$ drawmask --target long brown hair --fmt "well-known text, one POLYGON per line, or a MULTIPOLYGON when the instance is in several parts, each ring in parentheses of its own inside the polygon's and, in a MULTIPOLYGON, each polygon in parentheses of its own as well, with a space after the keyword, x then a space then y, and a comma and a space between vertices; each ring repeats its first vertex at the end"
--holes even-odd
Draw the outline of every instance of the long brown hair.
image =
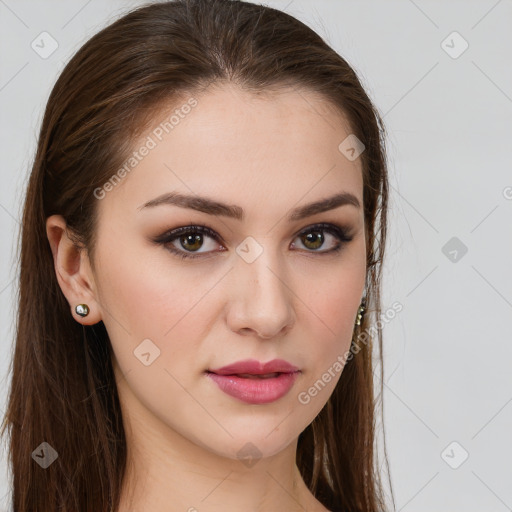
MULTIPOLYGON (((159 108, 187 92, 202 92, 209 84, 229 81, 255 93, 286 85, 318 92, 348 118, 352 132, 366 147, 361 155, 364 189, 364 211, 367 241, 366 303, 368 312, 355 333, 368 331, 373 318, 380 316, 380 282, 386 236, 388 187, 383 123, 352 67, 316 33, 294 17, 270 7, 240 1, 220 0, 181 0, 143 5, 120 18, 88 40, 65 67, 54 86, 47 103, 25 199, 19 245, 20 280, 17 300, 16 335, 8 406, 0 434, 10 433, 9 460, 13 477, 12 502, 14 512, 69 510, 99 512, 117 508, 126 464, 126 442, 111 359, 112 348, 103 322, 86 327, 73 320, 69 305, 58 284, 45 225, 48 216, 62 214, 78 248, 87 250, 93 263, 98 203, 93 190, 105 184, 126 158, 135 137, 159 108), (45 442, 58 452, 58 458, 43 471, 32 455, 45 442)), ((297 466, 311 491, 329 510, 384 512, 385 497, 374 444, 376 412, 372 355, 376 339, 382 362, 382 335, 378 329, 347 362, 335 390, 318 416, 298 437, 297 466)), ((380 392, 382 396, 384 372, 380 372, 380 392)))

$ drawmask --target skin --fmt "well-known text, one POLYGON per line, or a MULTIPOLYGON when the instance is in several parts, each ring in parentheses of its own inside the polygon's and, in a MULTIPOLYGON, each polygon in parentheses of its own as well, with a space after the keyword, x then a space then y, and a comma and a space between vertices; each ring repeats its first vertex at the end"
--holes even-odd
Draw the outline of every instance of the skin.
MULTIPOLYGON (((299 403, 298 394, 312 386, 350 346, 357 310, 364 293, 366 247, 363 209, 348 204, 292 223, 285 219, 291 209, 344 191, 353 193, 363 205, 363 185, 360 158, 350 162, 337 147, 351 132, 347 122, 314 92, 286 89, 259 97, 232 85, 221 85, 196 96, 199 104, 115 187, 97 202, 100 214, 95 273, 85 251, 78 253, 67 236, 63 217, 56 215, 47 218, 47 234, 54 256, 57 277, 75 320, 87 326, 103 320, 113 346, 115 371, 128 444, 128 463, 119 510, 211 512, 327 511, 306 487, 295 463, 298 436, 321 411, 339 379, 341 371, 307 404, 299 403), (248 357, 263 361, 282 358, 302 369, 290 392, 273 403, 251 405, 225 394, 204 372, 248 357), (241 221, 167 204, 139 210, 141 204, 169 191, 197 194, 244 208, 245 220, 241 221), (150 240, 176 227, 205 224, 221 236, 220 243, 206 234, 198 245, 181 245, 179 237, 171 244, 176 250, 204 253, 198 259, 181 259, 150 240), (337 245, 338 239, 325 230, 323 245, 309 243, 297 234, 318 221, 346 226, 353 237, 337 254, 318 254, 337 245), (248 264, 235 250, 250 235, 264 248, 261 256, 248 264), (161 353, 146 367, 133 352, 148 337, 161 353), (250 441, 261 454, 250 467, 236 453, 250 441), (88 303, 91 312, 84 319, 74 312, 78 303, 88 303)), ((176 103, 162 110, 152 126, 156 126, 176 108, 176 103)), ((133 147, 138 149, 150 130, 133 147)))

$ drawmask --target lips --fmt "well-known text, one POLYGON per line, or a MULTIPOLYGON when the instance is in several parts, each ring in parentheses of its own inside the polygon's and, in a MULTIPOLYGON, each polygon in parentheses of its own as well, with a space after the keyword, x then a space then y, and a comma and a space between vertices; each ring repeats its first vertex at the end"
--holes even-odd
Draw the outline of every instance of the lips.
POLYGON ((240 361, 220 368, 206 371, 207 376, 216 383, 223 392, 246 403, 255 404, 263 404, 275 401, 288 393, 292 387, 296 378, 300 374, 300 370, 295 366, 283 360, 276 359, 267 363, 263 364, 255 360, 240 361))

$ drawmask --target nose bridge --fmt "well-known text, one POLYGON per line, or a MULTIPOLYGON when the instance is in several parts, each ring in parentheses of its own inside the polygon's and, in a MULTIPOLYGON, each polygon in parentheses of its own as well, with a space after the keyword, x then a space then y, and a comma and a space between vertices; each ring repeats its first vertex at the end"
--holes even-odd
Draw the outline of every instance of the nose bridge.
POLYGON ((271 242, 267 243, 249 237, 238 246, 236 251, 238 256, 235 261, 234 275, 239 288, 235 294, 237 298, 234 307, 236 311, 236 330, 244 328, 254 330, 264 337, 272 337, 279 333, 282 329, 290 326, 294 319, 293 296, 290 285, 286 282, 286 269, 280 260, 279 251, 271 248, 271 242))

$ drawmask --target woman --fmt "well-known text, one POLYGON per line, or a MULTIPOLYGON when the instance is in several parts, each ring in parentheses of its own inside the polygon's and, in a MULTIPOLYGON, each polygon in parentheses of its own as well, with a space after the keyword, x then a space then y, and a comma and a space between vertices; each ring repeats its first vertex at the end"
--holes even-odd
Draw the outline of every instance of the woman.
POLYGON ((381 511, 386 506, 374 448, 373 337, 382 345, 381 333, 370 337, 371 314, 380 315, 380 284, 385 242, 388 186, 382 121, 351 67, 310 28, 283 12, 256 4, 224 0, 182 0, 147 5, 131 12, 92 37, 66 65, 48 100, 26 196, 21 236, 19 309, 11 389, 3 430, 9 428, 14 511, 72 510, 77 511, 381 511))

